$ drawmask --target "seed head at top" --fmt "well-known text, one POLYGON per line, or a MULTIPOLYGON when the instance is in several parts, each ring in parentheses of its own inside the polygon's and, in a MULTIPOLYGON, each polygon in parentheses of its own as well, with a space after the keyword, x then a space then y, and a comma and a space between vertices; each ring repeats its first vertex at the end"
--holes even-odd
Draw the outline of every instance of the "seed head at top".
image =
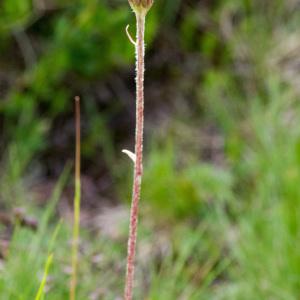
POLYGON ((130 5, 136 14, 137 13, 142 13, 146 14, 153 4, 153 1, 155 0, 128 0, 130 5))

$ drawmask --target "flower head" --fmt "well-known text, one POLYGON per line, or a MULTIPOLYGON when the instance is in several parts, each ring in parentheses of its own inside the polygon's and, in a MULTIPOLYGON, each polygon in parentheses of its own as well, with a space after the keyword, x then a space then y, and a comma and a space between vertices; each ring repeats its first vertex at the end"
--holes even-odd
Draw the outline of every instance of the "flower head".
POLYGON ((130 5, 136 14, 137 13, 141 13, 146 14, 151 7, 152 5, 154 0, 128 0, 130 5))

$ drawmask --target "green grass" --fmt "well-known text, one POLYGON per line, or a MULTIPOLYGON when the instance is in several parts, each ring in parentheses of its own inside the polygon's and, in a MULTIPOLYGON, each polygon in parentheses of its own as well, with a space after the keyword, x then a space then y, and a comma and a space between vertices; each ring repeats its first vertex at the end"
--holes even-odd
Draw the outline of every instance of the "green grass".
POLYGON ((297 299, 300 291, 300 286, 298 280, 300 274, 299 237, 300 186, 299 151, 300 132, 299 127, 300 108, 290 89, 286 88, 274 79, 270 84, 265 104, 260 98, 254 100, 249 110, 248 123, 252 139, 245 142, 244 165, 245 175, 253 184, 247 187, 244 199, 237 199, 237 201, 244 201, 242 211, 237 211, 236 222, 232 226, 236 234, 235 239, 231 246, 233 259, 236 263, 230 270, 232 284, 229 284, 231 293, 231 299, 297 299))
MULTIPOLYGON (((141 221, 139 231, 136 292, 135 299, 158 300, 270 300, 298 300, 300 293, 300 117, 299 92, 293 83, 286 79, 280 65, 273 63, 278 59, 276 49, 278 39, 299 32, 295 28, 298 18, 291 12, 287 21, 282 1, 276 1, 278 6, 266 5, 267 11, 260 9, 256 2, 228 0, 214 9, 215 18, 226 17, 236 25, 224 37, 221 24, 210 36, 204 36, 203 52, 213 61, 213 54, 210 49, 222 45, 224 50, 219 61, 204 74, 199 82, 198 107, 201 112, 201 122, 197 119, 185 120, 181 110, 171 115, 176 118, 160 141, 155 131, 153 146, 146 148, 145 169, 141 207, 141 221), (222 160, 206 160, 202 153, 208 139, 202 139, 202 124, 213 124, 218 136, 224 143, 220 148, 222 160), (180 140, 175 135, 183 128, 179 126, 182 120, 187 124, 180 140), (187 145, 196 145, 192 150, 187 145)), ((1 177, 1 198, 5 199, 7 208, 22 204, 39 220, 39 229, 34 232, 16 225, 11 241, 8 256, 2 263, 0 274, 0 298, 6 300, 48 299, 53 300, 68 299, 71 261, 70 256, 72 229, 70 224, 57 218, 55 211, 63 187, 69 176, 68 168, 61 177, 53 194, 45 208, 37 209, 31 200, 30 191, 26 189, 27 167, 32 158, 32 149, 41 147, 40 133, 44 132, 47 125, 38 121, 25 128, 27 119, 22 117, 23 123, 15 133, 16 139, 8 149, 5 167, 1 177), (23 136, 30 128, 31 140, 23 141, 23 136)), ((127 226, 128 218, 118 222, 114 220, 107 226, 116 226, 117 237, 106 236, 101 229, 92 232, 82 227, 79 257, 78 284, 78 300, 97 299, 114 300, 122 295, 125 271, 127 226)), ((197 19, 197 13, 181 31, 191 33, 183 41, 186 48, 194 47, 196 33, 191 31, 197 19)), ((120 175, 123 185, 117 185, 119 198, 126 198, 125 178, 120 175)), ((113 172, 123 174, 124 165, 113 172)), ((98 131, 94 130, 93 139, 98 139, 98 131)), ((125 12, 119 18, 126 19, 125 12)))
MULTIPOLYGON (((300 109, 292 90, 273 78, 269 83, 266 96, 263 100, 257 95, 248 106, 247 115, 234 132, 230 132, 226 146, 227 166, 220 169, 212 165, 193 162, 176 167, 174 161, 178 160, 178 153, 170 144, 166 147, 154 147, 147 159, 139 246, 138 274, 136 299, 225 299, 248 300, 257 299, 297 299, 299 292, 300 260, 298 240, 299 234, 300 164, 300 131, 299 127, 300 109), (159 212, 159 203, 163 203, 163 210, 159 212)), ((48 253, 53 253, 53 262, 48 271, 49 279, 45 287, 46 299, 68 299, 69 274, 65 271, 71 263, 69 258, 71 230, 68 224, 62 223, 54 242, 52 237, 56 226, 52 216, 60 189, 58 188, 53 199, 41 215, 43 227, 35 233, 17 226, 10 247, 10 253, 4 265, 0 280, 0 292, 4 299, 34 299, 43 275, 48 253)), ((101 299, 114 299, 122 294, 126 249, 126 234, 124 221, 119 227, 120 235, 116 241, 101 234, 91 235, 83 229, 83 249, 80 254, 78 299, 89 299, 93 293, 101 299), (98 255, 102 258, 98 262, 93 258, 98 255)))
MULTIPOLYGON (((238 125, 223 132, 226 141, 224 149, 226 162, 223 167, 194 160, 176 165, 182 154, 170 143, 165 146, 156 146, 152 148, 146 162, 137 270, 136 299, 166 300, 171 299, 262 300, 269 299, 296 300, 300 292, 300 257, 299 253, 300 171, 300 108, 293 89, 271 75, 266 84, 266 89, 263 99, 258 93, 248 102, 245 117, 234 120, 238 125)), ((58 230, 53 214, 63 186, 69 173, 68 169, 61 178, 47 207, 42 211, 32 210, 40 219, 39 231, 35 232, 16 226, 10 247, 9 255, 5 261, 0 279, 0 292, 2 299, 34 299, 41 285, 45 293, 45 299, 68 299, 69 280, 71 227, 63 221, 58 230), (53 253, 53 260, 49 269, 49 253, 53 253), (44 287, 42 279, 46 273, 48 278, 44 287)), ((83 228, 78 279, 78 299, 92 299, 92 295, 101 299, 113 300, 122 295, 126 252, 126 219, 117 226, 119 234, 117 240, 105 236, 100 232, 91 234, 83 228)), ((226 115, 221 115, 216 114, 216 121, 226 122, 226 115)))

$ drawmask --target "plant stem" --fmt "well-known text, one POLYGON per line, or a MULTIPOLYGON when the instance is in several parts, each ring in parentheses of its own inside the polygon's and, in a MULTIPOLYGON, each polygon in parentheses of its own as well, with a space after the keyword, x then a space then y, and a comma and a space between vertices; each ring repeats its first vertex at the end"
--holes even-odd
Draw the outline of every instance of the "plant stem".
POLYGON ((46 264, 44 268, 44 272, 37 295, 36 294, 35 300, 39 300, 43 298, 44 294, 44 291, 48 275, 50 267, 52 263, 53 259, 53 254, 49 254, 47 259, 46 264))
POLYGON ((77 275, 78 267, 78 255, 79 241, 80 219, 80 207, 81 197, 80 166, 81 149, 80 151, 81 144, 80 121, 80 98, 75 96, 75 107, 76 129, 76 139, 75 162, 75 184, 74 207, 74 213, 73 228, 72 251, 72 270, 70 286, 70 300, 75 300, 76 298, 77 275))
POLYGON ((136 13, 137 27, 137 37, 135 46, 136 50, 136 121, 135 144, 135 150, 136 158, 134 168, 133 190, 132 195, 132 199, 130 219, 130 223, 128 245, 126 281, 125 285, 124 300, 131 300, 133 294, 134 266, 136 254, 137 229, 138 219, 138 208, 139 204, 141 187, 143 168, 143 137, 144 115, 144 41, 145 19, 145 15, 141 13, 136 13))

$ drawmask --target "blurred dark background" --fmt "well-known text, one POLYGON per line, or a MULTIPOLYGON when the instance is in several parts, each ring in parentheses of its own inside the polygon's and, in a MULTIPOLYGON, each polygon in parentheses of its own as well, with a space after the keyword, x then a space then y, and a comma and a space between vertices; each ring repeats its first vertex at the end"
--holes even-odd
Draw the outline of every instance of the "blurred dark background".
MULTIPOLYGON (((134 17, 126 1, 50 1, 46 0, 28 1, 11 0, 1 3, 1 141, 5 164, 10 163, 18 165, 10 175, 16 179, 23 175, 29 176, 34 184, 46 184, 38 189, 46 190, 47 182, 56 181, 67 161, 73 160, 74 146, 74 95, 80 95, 82 99, 83 146, 83 175, 89 185, 96 193, 94 197, 117 199, 116 184, 128 170, 127 162, 120 152, 124 148, 132 149, 134 140, 135 105, 134 98, 134 50, 124 32, 126 25, 130 23, 132 35, 135 30, 134 17)), ((232 59, 227 39, 232 38, 220 22, 225 22, 230 27, 247 12, 235 6, 224 19, 220 19, 227 5, 221 1, 158 1, 147 19, 147 29, 146 122, 146 153, 152 143, 177 138, 179 148, 187 149, 189 155, 193 152, 197 157, 222 163, 222 143, 217 125, 205 115, 205 98, 202 89, 208 70, 229 65, 232 59), (204 143, 200 142, 202 138, 208 139, 204 143)))

